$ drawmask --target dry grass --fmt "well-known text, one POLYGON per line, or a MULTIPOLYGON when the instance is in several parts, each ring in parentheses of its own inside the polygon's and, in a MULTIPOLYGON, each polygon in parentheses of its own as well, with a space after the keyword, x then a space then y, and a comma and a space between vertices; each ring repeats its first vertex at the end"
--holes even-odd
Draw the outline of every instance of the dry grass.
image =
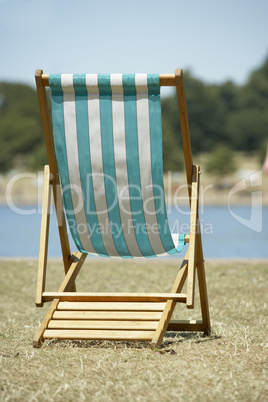
MULTIPOLYGON (((267 302, 268 262, 208 262, 206 267, 213 333, 210 337, 194 334, 167 334, 163 347, 157 351, 152 351, 147 343, 101 342, 46 342, 41 349, 33 349, 31 344, 33 336, 47 309, 36 309, 34 303, 37 261, 0 260, 1 277, 0 290, 1 294, 0 365, 0 401, 164 401, 262 401, 267 400, 268 391, 266 373, 268 364, 267 319, 267 302)), ((109 270, 106 263, 90 261, 84 265, 78 285, 78 290, 129 291, 169 291, 177 270, 177 263, 164 261, 164 267, 158 263, 109 262, 109 270)), ((52 262, 50 266, 49 289, 56 289, 62 277, 62 269, 59 262, 52 262)), ((174 318, 192 317, 199 318, 199 312, 187 312, 184 306, 178 305, 174 318)))

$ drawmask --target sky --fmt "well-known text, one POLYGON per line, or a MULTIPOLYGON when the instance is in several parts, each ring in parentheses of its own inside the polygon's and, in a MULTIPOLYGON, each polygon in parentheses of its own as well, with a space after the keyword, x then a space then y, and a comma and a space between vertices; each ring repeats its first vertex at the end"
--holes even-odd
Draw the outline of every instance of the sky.
POLYGON ((172 73, 178 68, 191 70, 192 74, 206 82, 220 84, 230 79, 240 86, 246 82, 251 72, 260 67, 268 56, 268 0, 131 0, 4 0, 0 0, 0 81, 9 81, 22 82, 34 85, 34 73, 36 69, 43 69, 44 73, 172 73))

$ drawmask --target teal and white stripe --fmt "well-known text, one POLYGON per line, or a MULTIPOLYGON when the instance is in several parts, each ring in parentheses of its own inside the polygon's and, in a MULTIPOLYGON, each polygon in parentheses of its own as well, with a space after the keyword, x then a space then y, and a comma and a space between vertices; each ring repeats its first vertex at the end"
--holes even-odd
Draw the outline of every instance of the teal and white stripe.
POLYGON ((113 74, 109 75, 85 74, 75 75, 63 74, 48 76, 52 95, 52 110, 54 139, 61 180, 65 210, 72 236, 79 250, 83 252, 96 253, 103 256, 140 257, 149 257, 180 252, 184 244, 184 236, 180 235, 178 245, 174 245, 166 214, 163 181, 161 114, 159 75, 142 74, 131 75, 113 74))

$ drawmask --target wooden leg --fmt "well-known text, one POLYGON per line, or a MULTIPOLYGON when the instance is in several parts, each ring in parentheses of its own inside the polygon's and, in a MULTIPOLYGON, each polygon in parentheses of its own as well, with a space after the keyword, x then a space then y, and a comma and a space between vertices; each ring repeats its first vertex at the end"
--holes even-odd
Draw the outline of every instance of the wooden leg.
POLYGON ((187 302, 186 304, 187 308, 192 309, 194 308, 194 302, 195 280, 196 258, 196 248, 197 250, 196 241, 197 235, 200 231, 198 217, 198 207, 199 191, 199 187, 200 171, 199 166, 193 165, 192 183, 191 200, 190 213, 191 211, 190 220, 190 228, 189 251, 188 273, 187 286, 187 302))
MULTIPOLYGON (((175 307, 177 303, 171 300, 166 302, 166 305, 153 338, 151 344, 152 348, 160 346, 168 326, 175 307)), ((188 260, 188 249, 186 255, 183 261, 177 276, 171 291, 171 293, 180 293, 182 289, 187 276, 188 260)))
POLYGON ((59 300, 54 300, 51 305, 47 313, 38 330, 34 337, 33 344, 34 347, 41 347, 42 344, 44 340, 43 338, 43 334, 47 327, 49 322, 51 319, 56 309, 59 302, 59 300))
POLYGON ((204 262, 203 255, 201 235, 200 231, 197 237, 197 271, 199 287, 200 299, 202 316, 204 332, 205 334, 209 335, 211 331, 210 317, 208 299, 206 282, 204 262))
MULTIPOLYGON (((161 345, 164 335, 167 330, 176 331, 203 331, 208 336, 211 330, 208 300, 203 256, 201 235, 200 228, 199 219, 197 219, 196 256, 196 263, 199 287, 202 321, 194 321, 170 322, 171 317, 177 302, 171 301, 167 301, 166 305, 151 343, 152 347, 157 347, 161 345)), ((188 250, 180 269, 171 291, 173 293, 180 293, 187 277, 188 265, 188 250)))
MULTIPOLYGON (((88 255, 84 253, 78 252, 75 256, 73 262, 68 271, 61 285, 60 286, 58 291, 61 292, 71 291, 74 282, 87 256, 88 255)), ((46 315, 35 336, 33 342, 33 346, 38 347, 42 346, 43 338, 43 334, 47 327, 59 303, 59 299, 54 299, 46 315)))
POLYGON ((45 284, 47 261, 48 242, 49 232, 50 209, 51 199, 50 172, 49 165, 44 166, 44 180, 43 191, 42 214, 41 224, 39 253, 38 268, 37 282, 36 295, 36 307, 43 307, 42 294, 45 289, 45 284))

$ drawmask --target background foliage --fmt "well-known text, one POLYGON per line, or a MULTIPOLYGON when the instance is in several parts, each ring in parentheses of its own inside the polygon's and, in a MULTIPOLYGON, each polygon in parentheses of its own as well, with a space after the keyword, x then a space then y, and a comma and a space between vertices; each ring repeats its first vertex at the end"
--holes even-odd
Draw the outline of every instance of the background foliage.
MULTIPOLYGON (((196 78, 189 72, 184 73, 185 88, 192 145, 193 154, 205 152, 218 154, 220 145, 224 149, 228 148, 233 150, 249 152, 261 152, 266 145, 268 134, 268 57, 263 65, 251 74, 245 85, 239 86, 230 81, 217 85, 207 84, 196 78)), ((28 85, 1 82, 0 90, 0 172, 6 172, 15 168, 20 168, 34 170, 42 168, 46 160, 46 154, 39 108, 36 90, 28 85)), ((175 94, 162 99, 163 147, 164 170, 178 171, 183 169, 183 162, 177 101, 175 94)))
MULTIPOLYGON (((262 66, 251 74, 245 85, 239 87, 229 80, 221 85, 211 85, 194 78, 190 72, 184 73, 184 77, 189 123, 193 154, 205 152, 210 153, 219 152, 219 145, 223 151, 228 148, 237 151, 254 152, 261 152, 263 157, 268 138, 268 58, 262 66)), ((164 143, 163 149, 164 159, 164 169, 169 170, 179 170, 180 166, 175 156, 178 147, 181 147, 180 131, 176 100, 174 96, 163 100, 163 121, 164 143)))

